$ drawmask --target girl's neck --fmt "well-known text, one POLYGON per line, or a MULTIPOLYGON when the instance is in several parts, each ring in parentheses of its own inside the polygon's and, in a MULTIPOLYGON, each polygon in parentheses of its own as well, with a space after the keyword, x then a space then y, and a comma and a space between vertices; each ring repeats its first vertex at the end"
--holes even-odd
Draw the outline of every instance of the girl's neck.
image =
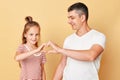
POLYGON ((33 50, 37 48, 37 46, 29 43, 26 43, 26 44, 30 50, 33 50))

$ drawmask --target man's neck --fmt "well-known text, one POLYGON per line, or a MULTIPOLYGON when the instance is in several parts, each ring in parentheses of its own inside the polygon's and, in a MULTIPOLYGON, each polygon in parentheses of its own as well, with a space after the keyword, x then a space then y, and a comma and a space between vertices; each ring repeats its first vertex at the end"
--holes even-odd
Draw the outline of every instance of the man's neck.
POLYGON ((78 36, 82 36, 91 30, 91 29, 86 23, 85 25, 81 25, 83 26, 78 30, 77 29, 76 33, 78 36))

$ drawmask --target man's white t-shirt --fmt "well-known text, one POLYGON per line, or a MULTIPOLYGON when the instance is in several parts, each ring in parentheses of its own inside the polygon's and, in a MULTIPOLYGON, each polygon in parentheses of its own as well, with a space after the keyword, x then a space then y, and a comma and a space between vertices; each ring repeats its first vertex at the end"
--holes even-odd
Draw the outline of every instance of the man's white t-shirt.
MULTIPOLYGON (((67 60, 65 68, 63 74, 63 80, 99 80, 98 73, 100 65, 101 55, 100 55, 95 59, 97 60, 91 61, 82 61, 73 59, 69 57, 67 57, 67 60)), ((87 33, 84 35, 80 37, 75 34, 77 33, 74 33, 66 38, 64 42, 64 47, 65 49, 78 50, 87 50, 91 48, 94 44, 97 44, 103 47, 104 49, 106 39, 104 35, 104 34, 101 33, 93 29, 91 30, 87 33)))

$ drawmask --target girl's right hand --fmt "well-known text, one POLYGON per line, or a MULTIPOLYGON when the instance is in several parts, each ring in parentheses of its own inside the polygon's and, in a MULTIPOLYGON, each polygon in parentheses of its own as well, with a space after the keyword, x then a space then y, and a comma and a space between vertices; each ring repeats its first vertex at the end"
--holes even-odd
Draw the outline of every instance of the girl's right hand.
POLYGON ((39 53, 41 50, 43 50, 43 49, 46 45, 46 43, 42 43, 37 49, 39 53))

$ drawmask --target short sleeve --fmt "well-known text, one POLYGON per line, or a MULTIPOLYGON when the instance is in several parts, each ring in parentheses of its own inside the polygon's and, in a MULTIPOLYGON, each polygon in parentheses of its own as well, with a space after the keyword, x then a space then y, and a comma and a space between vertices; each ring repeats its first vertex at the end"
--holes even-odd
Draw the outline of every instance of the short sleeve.
POLYGON ((17 52, 21 53, 25 51, 25 48, 23 44, 19 45, 16 51, 17 52))
POLYGON ((101 35, 98 35, 94 38, 93 43, 93 44, 97 44, 103 47, 104 50, 105 46, 106 38, 104 34, 99 34, 101 35))
POLYGON ((65 39, 63 46, 63 48, 66 48, 66 41, 65 39))
POLYGON ((46 62, 46 58, 45 54, 40 55, 42 56, 42 63, 44 64, 46 62))
POLYGON ((63 48, 65 49, 69 48, 68 43, 69 41, 67 37, 64 41, 63 48))

